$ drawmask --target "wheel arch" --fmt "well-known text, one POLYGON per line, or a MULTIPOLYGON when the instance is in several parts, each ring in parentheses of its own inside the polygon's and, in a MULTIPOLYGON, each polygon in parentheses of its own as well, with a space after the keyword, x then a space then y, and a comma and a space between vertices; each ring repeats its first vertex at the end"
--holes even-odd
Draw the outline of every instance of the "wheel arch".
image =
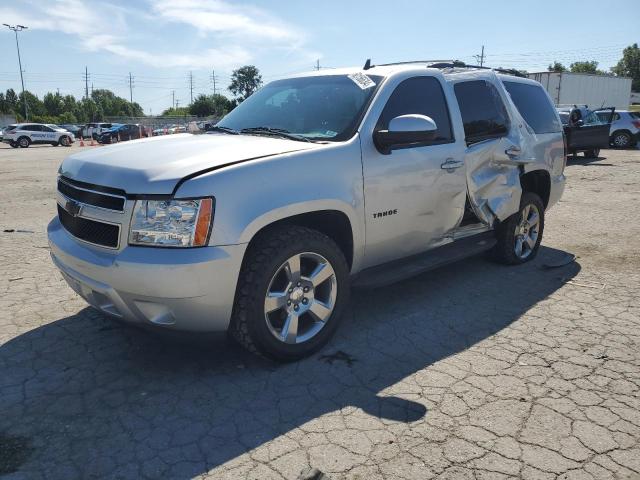
POLYGON ((286 225, 292 225, 304 227, 319 231, 333 240, 342 251, 351 270, 355 260, 357 261, 354 249, 354 230, 349 216, 343 211, 336 209, 320 209, 286 216, 276 219, 262 225, 252 233, 247 250, 248 251, 251 245, 263 234, 273 229, 286 225))
POLYGON ((526 191, 538 194, 542 200, 545 210, 547 209, 549 203, 551 188, 551 178, 549 172, 543 169, 539 169, 525 173, 520 176, 520 182, 523 193, 526 191))

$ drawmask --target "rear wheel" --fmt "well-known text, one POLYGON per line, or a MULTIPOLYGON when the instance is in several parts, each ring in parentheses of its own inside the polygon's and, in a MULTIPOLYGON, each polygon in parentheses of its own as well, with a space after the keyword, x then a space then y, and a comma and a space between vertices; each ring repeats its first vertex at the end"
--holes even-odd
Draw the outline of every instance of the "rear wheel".
POLYGON ((348 299, 348 265, 340 248, 328 237, 317 231, 297 226, 288 226, 273 230, 258 238, 248 251, 240 274, 230 329, 230 334, 248 350, 279 361, 292 361, 308 356, 326 344, 339 326, 341 312, 348 299))
POLYGON ((28 148, 31 143, 30 139, 27 137, 23 137, 25 136, 18 138, 17 142, 20 148, 28 148))
POLYGON ((544 206, 539 196, 531 192, 523 192, 520 204, 520 210, 501 223, 496 232, 498 241, 492 252, 494 259, 502 263, 514 265, 524 263, 533 259, 537 254, 542 238, 544 227, 544 206))
POLYGON ((632 138, 630 134, 626 132, 615 132, 612 136, 612 144, 616 147, 621 148, 625 148, 631 145, 632 138))

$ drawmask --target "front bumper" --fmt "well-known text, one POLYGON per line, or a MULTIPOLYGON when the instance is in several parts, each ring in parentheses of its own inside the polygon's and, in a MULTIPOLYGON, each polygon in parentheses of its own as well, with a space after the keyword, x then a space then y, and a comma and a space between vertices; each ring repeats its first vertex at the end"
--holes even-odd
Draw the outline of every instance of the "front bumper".
POLYGON ((65 230, 56 216, 50 223, 47 230, 52 259, 69 285, 92 306, 109 315, 135 323, 159 325, 179 330, 194 331, 225 331, 228 327, 234 300, 236 284, 247 244, 187 249, 160 248, 128 246, 116 253, 96 248, 78 241, 65 230))

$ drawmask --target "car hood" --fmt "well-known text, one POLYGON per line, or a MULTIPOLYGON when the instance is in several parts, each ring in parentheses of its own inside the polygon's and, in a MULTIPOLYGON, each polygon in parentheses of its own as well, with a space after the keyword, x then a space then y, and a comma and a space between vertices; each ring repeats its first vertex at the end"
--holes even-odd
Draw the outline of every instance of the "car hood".
POLYGON ((212 134, 195 135, 187 134, 176 134, 169 136, 156 137, 118 144, 106 147, 92 148, 67 157, 62 164, 58 173, 72 180, 124 190, 128 194, 172 194, 179 181, 185 177, 192 176, 236 163, 277 155, 316 148, 321 148, 321 144, 299 142, 294 140, 244 135, 212 134))

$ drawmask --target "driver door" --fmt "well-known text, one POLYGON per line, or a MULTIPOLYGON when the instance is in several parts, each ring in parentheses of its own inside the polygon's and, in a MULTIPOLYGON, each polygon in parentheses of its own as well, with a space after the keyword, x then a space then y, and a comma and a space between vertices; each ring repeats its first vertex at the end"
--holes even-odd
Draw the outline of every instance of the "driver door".
POLYGON ((365 267, 376 265, 422 252, 451 241, 453 232, 460 223, 463 215, 466 196, 466 182, 463 138, 456 142, 452 125, 449 104, 442 81, 437 76, 417 76, 402 80, 395 87, 379 113, 373 109, 370 116, 376 117, 366 122, 362 139, 366 234, 365 267), (410 114, 426 115, 435 121, 437 128, 436 138, 427 145, 395 149, 387 154, 378 151, 372 139, 373 131, 388 128, 389 121, 395 117, 410 114))

